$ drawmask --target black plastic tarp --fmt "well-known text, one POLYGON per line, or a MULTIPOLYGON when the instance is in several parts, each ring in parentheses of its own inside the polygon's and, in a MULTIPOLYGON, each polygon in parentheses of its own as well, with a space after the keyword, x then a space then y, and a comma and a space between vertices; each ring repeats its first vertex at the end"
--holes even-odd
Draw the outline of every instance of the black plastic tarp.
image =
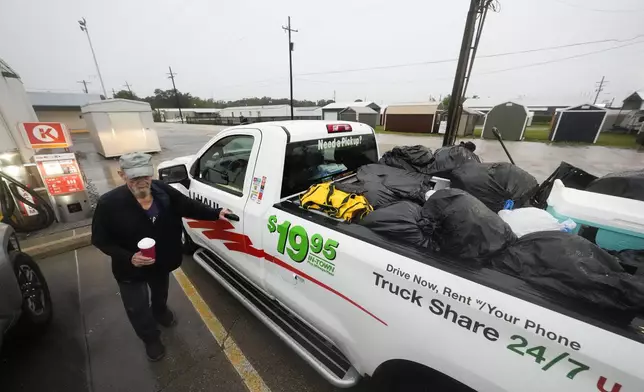
POLYGON ((482 259, 504 249, 517 239, 511 228, 494 212, 473 196, 464 191, 457 189, 442 189, 433 194, 427 201, 422 210, 422 217, 427 221, 422 223, 425 231, 430 235, 431 247, 435 251, 466 259, 482 259))
POLYGON ((451 176, 451 187, 461 189, 476 197, 495 213, 502 210, 506 201, 514 200, 514 208, 519 208, 528 205, 530 199, 538 187, 536 179, 529 173, 510 163, 483 163, 469 162, 453 170, 451 176))
POLYGON ((399 242, 409 243, 421 247, 427 247, 429 242, 427 229, 423 230, 423 220, 421 214, 422 207, 415 203, 408 201, 401 201, 394 204, 379 209, 371 213, 361 220, 360 224, 383 236, 399 242))
POLYGON ((586 189, 587 191, 620 197, 644 201, 644 170, 635 170, 609 174, 597 179, 590 183, 586 189))
POLYGON ((533 286, 563 295, 570 298, 586 301, 607 310, 641 312, 644 308, 644 279, 626 273, 616 258, 589 241, 577 235, 560 232, 548 231, 529 234, 524 236, 501 253, 489 260, 493 268, 519 277, 533 286))

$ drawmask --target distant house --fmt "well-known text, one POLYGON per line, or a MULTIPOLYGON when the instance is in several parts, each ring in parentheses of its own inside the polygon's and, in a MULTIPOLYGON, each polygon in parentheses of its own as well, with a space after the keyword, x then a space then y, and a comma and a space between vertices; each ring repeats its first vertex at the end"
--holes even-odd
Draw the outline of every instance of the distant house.
POLYGON ((80 131, 87 130, 87 125, 85 121, 81 116, 81 107, 91 102, 96 102, 105 99, 102 95, 96 94, 74 93, 42 92, 28 92, 26 93, 40 122, 57 122, 64 123, 70 131, 80 131))
POLYGON ((335 102, 322 107, 322 120, 337 120, 340 112, 349 107, 368 107, 375 111, 376 113, 380 113, 380 106, 373 102, 357 102, 335 103, 335 102))

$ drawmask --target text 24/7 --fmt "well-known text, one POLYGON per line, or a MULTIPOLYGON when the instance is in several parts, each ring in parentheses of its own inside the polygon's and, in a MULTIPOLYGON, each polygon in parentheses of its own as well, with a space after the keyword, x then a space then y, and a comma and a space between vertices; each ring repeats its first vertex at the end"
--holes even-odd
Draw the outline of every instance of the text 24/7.
MULTIPOLYGON (((547 361, 545 357, 546 353, 546 347, 542 346, 537 346, 525 349, 528 345, 528 340, 519 335, 513 335, 510 339, 515 342, 506 346, 509 350, 522 356, 528 355, 534 357, 537 364, 547 361)), ((549 360, 542 368, 543 371, 547 371, 557 364, 565 359, 574 366, 566 375, 569 379, 573 380, 579 373, 590 370, 590 367, 569 357, 569 353, 564 352, 549 360)), ((607 379, 604 377, 600 377, 597 384, 598 390, 602 392, 619 392, 622 387, 620 383, 614 383, 611 389, 606 389, 606 385, 607 379)))

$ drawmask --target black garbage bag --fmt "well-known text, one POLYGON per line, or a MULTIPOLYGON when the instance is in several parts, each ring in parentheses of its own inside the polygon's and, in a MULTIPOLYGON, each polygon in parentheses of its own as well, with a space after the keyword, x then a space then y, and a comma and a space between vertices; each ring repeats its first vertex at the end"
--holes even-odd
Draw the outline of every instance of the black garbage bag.
POLYGON ((627 171, 616 173, 612 173, 597 179, 590 183, 586 189, 587 191, 637 200, 644 201, 644 170, 636 170, 634 171, 627 171))
POLYGON ((429 232, 432 249, 439 252, 466 259, 482 259, 502 250, 518 239, 510 227, 494 212, 473 196, 460 189, 442 189, 433 194, 427 201, 422 210, 422 216, 427 221, 422 224, 429 232))
POLYGON ((433 156, 430 149, 421 145, 416 145, 414 146, 402 146, 393 148, 392 150, 385 153, 380 159, 379 163, 389 166, 404 169, 410 171, 421 171, 431 163, 433 156))
POLYGON ((451 187, 464 190, 477 198, 493 211, 497 212, 503 209, 506 200, 514 200, 514 208, 519 208, 528 205, 530 199, 538 187, 538 183, 532 175, 510 163, 484 163, 469 162, 453 170, 451 176, 451 187))
POLYGON ((421 226, 423 220, 421 214, 422 206, 409 201, 401 201, 394 204, 379 209, 369 214, 358 223, 385 237, 401 242, 412 244, 421 247, 427 247, 429 242, 428 233, 428 228, 422 229, 421 226))
POLYGON ((565 162, 561 162, 559 167, 540 185, 532 198, 531 203, 534 207, 545 209, 547 206, 547 199, 549 196, 555 180, 560 179, 567 188, 585 190, 589 184, 597 178, 597 177, 582 170, 565 162))
POLYGON ((434 152, 434 158, 430 165, 423 170, 419 171, 425 174, 451 179, 451 172, 462 165, 471 162, 481 162, 480 158, 473 152, 473 148, 468 145, 463 144, 459 145, 447 147, 442 147, 434 152))
POLYGON ((641 312, 644 308, 644 280, 640 277, 634 276, 625 272, 616 258, 589 241, 577 235, 562 232, 549 231, 527 234, 500 254, 489 259, 493 268, 517 276, 535 287, 558 293, 566 297, 592 303, 606 310, 641 312))
MULTIPOLYGON (((373 164, 360 167, 357 172, 357 178, 362 189, 362 192, 353 192, 364 195, 372 206, 376 209, 387 206, 402 200, 410 200, 422 205, 425 201, 424 196, 427 191, 431 189, 431 177, 415 172, 411 172, 401 169, 379 164, 373 164)), ((342 188, 342 185, 338 185, 338 189, 349 191, 342 188)))
POLYGON ((644 275, 644 248, 639 250, 635 250, 609 251, 607 252, 617 257, 621 265, 625 271, 631 274, 640 275, 644 275))

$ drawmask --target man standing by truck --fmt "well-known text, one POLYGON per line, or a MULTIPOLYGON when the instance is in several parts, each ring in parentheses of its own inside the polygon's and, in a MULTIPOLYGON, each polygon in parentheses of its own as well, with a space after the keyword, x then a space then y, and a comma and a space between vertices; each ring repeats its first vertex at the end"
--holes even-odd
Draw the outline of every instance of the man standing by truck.
POLYGON ((98 202, 92 224, 92 244, 112 258, 112 270, 119 287, 127 315, 135 331, 145 344, 147 356, 150 361, 158 361, 165 356, 165 348, 161 342, 157 323, 165 327, 173 327, 176 323, 175 315, 167 306, 169 273, 180 266, 182 259, 182 248, 181 237, 183 233, 182 217, 203 220, 226 219, 224 215, 232 213, 226 209, 213 209, 187 197, 168 185, 152 179, 154 172, 150 154, 132 153, 121 156, 119 162, 120 167, 119 174, 126 183, 102 195, 98 202), (154 244, 154 257, 145 257, 139 249, 139 242, 144 239, 154 244))

